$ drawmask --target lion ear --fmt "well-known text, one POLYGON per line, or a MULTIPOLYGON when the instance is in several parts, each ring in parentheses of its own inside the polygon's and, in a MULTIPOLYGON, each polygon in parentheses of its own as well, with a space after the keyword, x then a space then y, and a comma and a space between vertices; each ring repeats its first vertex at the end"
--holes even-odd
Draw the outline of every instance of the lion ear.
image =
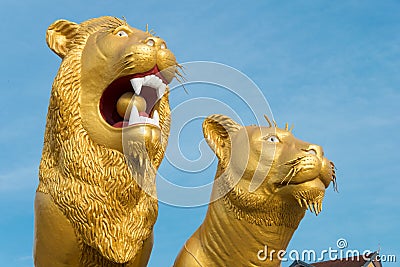
POLYGON ((231 140, 230 135, 235 132, 239 130, 241 126, 230 118, 226 116, 217 114, 207 117, 203 123, 203 133, 206 140, 208 144, 221 161, 230 156, 231 140))
POLYGON ((52 24, 48 27, 46 34, 46 41, 50 49, 62 58, 64 58, 68 51, 68 43, 72 40, 76 33, 79 27, 79 25, 73 22, 66 20, 57 20, 52 24))

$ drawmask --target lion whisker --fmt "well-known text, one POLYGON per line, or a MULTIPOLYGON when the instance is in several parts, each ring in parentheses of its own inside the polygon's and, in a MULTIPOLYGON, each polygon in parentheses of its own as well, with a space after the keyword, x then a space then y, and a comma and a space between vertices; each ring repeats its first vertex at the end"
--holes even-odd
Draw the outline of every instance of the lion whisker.
POLYGON ((180 84, 183 88, 186 94, 189 94, 186 88, 185 87, 184 81, 184 77, 178 76, 180 77, 175 77, 175 78, 180 84))
POLYGON ((287 182, 286 185, 289 185, 294 176, 294 173, 293 173, 290 178, 287 182))
POLYGON ((184 71, 184 67, 178 63, 175 63, 175 65, 177 68, 175 70, 175 77, 176 79, 180 84, 183 88, 187 95, 188 93, 188 92, 186 88, 184 83, 188 80, 185 78, 187 77, 183 76, 187 74, 184 71), (182 74, 181 72, 182 70, 182 74))
POLYGON ((280 183, 281 184, 283 184, 285 182, 286 178, 287 178, 292 175, 293 171, 294 173, 294 168, 291 168, 287 174, 282 180, 280 183))
POLYGON ((291 181, 295 176, 301 169, 302 168, 293 168, 294 171, 293 172, 290 178, 287 183, 287 185, 289 185, 291 181))
POLYGON ((186 80, 185 76, 181 73, 180 74, 179 70, 176 70, 175 73, 177 75, 181 78, 182 78, 183 81, 187 81, 186 80))
POLYGON ((184 75, 186 75, 184 66, 178 63, 176 63, 176 66, 181 70, 184 75))
POLYGON ((294 177, 301 169, 302 168, 293 167, 293 169, 292 167, 286 176, 285 176, 281 182, 282 185, 285 181, 287 177, 288 178, 290 175, 289 181, 288 179, 287 186, 294 177))
POLYGON ((288 165, 293 165, 293 166, 297 165, 301 163, 301 160, 305 158, 305 156, 300 156, 296 158, 288 161, 284 163, 279 165, 279 166, 288 165))

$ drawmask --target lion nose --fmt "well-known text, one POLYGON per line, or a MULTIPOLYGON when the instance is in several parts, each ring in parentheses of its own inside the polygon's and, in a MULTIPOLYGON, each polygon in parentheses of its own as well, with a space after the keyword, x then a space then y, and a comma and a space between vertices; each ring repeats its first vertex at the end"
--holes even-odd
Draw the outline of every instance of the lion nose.
POLYGON ((323 156, 324 154, 322 147, 321 147, 317 145, 310 145, 305 149, 304 150, 305 152, 312 155, 319 156, 323 156))
POLYGON ((146 39, 145 43, 149 46, 154 47, 160 49, 166 49, 167 47, 165 41, 157 37, 150 37, 146 39))

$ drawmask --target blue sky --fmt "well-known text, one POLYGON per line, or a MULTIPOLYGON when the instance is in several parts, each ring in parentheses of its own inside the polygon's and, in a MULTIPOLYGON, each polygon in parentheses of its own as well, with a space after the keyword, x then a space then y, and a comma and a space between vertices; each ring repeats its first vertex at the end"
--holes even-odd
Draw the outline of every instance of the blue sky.
MULTIPOLYGON (((33 200, 36 187, 48 101, 52 82, 61 60, 46 47, 45 31, 54 20, 63 18, 78 22, 102 15, 125 16, 131 25, 144 30, 146 22, 165 40, 180 62, 200 60, 220 62, 240 70, 255 82, 268 100, 276 120, 281 124, 287 122, 295 124, 294 134, 300 138, 323 146, 327 156, 336 163, 338 170, 339 194, 327 190, 323 212, 317 217, 308 213, 295 234, 288 249, 314 249, 318 251, 331 247, 336 248, 336 239, 343 238, 347 239, 349 249, 370 250, 381 248, 381 254, 395 254, 400 262, 399 223, 400 219, 398 134, 400 129, 399 105, 400 96, 400 3, 396 1, 171 1, 164 2, 148 1, 19 1, 3 0, 0 4, 1 27, 0 58, 0 115, 4 123, 0 128, 0 266, 32 266, 33 214, 33 200)), ((160 204, 159 218, 155 227, 155 244, 149 266, 170 266, 184 242, 202 222, 207 207, 181 208, 160 204)), ((172 176, 176 174, 174 169, 163 163, 160 171, 172 176)), ((199 137, 200 119, 191 131, 199 137)), ((181 146, 190 146, 190 142, 183 142, 181 146)), ((397 266, 394 262, 383 266, 397 266)), ((213 169, 206 174, 213 175, 213 169)))

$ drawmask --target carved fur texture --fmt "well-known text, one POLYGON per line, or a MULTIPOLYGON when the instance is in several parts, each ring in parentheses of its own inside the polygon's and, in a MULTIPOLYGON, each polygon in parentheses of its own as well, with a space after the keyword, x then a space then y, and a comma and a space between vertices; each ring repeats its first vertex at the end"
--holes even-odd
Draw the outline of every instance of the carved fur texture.
POLYGON ((111 32, 122 25, 127 25, 125 21, 112 17, 101 17, 78 24, 63 20, 58 21, 48 28, 47 39, 49 47, 63 59, 52 88, 49 104, 42 156, 39 171, 39 185, 37 192, 47 194, 73 227, 81 251, 80 266, 128 266, 143 248, 145 240, 151 239, 152 231, 158 212, 157 199, 149 195, 155 193, 155 178, 157 169, 163 157, 168 138, 170 122, 168 96, 164 96, 160 103, 160 119, 162 143, 155 144, 157 153, 149 153, 145 143, 138 141, 128 141, 127 158, 122 152, 93 141, 82 119, 81 85, 82 75, 82 54, 91 35, 100 32, 111 32))

